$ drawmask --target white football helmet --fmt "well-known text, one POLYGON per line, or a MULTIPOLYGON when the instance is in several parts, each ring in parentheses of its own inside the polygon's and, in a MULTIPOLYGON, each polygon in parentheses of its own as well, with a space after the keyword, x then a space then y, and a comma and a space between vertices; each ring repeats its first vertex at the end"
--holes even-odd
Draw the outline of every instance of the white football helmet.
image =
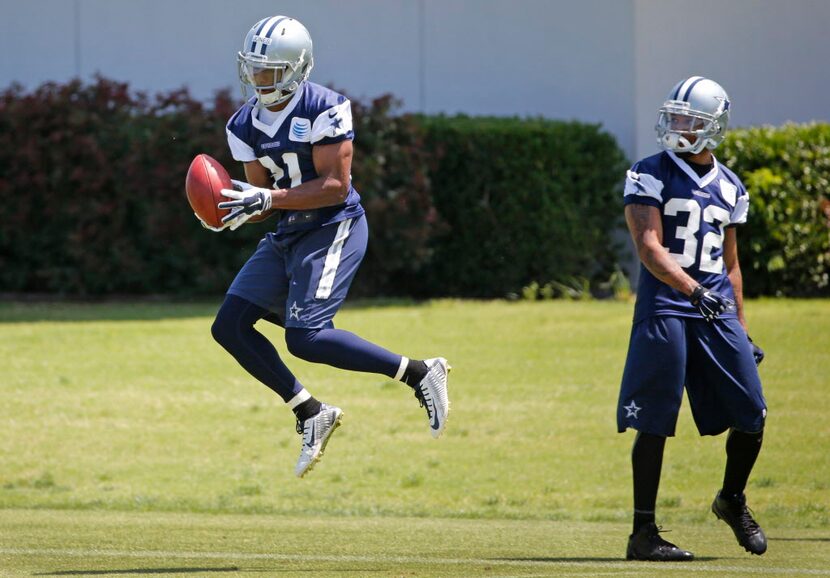
POLYGON ((730 100, 724 89, 717 82, 698 76, 693 76, 682 81, 675 85, 660 109, 656 126, 658 144, 664 149, 682 153, 699 154, 704 148, 715 149, 724 139, 728 124, 730 112, 730 100))
POLYGON ((257 106, 262 107, 272 106, 286 101, 296 92, 302 82, 307 79, 313 66, 313 50, 311 38, 306 28, 298 21, 292 18, 280 15, 261 19, 247 33, 242 50, 237 54, 238 70, 244 98, 249 98, 249 88, 257 97, 257 106))

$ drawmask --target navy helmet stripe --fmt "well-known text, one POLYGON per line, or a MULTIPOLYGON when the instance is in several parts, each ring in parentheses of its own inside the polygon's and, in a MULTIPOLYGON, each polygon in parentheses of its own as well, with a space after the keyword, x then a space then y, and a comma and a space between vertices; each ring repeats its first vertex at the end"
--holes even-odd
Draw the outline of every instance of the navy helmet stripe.
POLYGON ((698 77, 688 88, 684 94, 683 98, 681 99, 684 101, 688 101, 688 99, 692 90, 696 85, 697 84, 703 80, 705 79, 701 77, 698 77))
POLYGON ((272 18, 264 18, 261 22, 259 27, 256 32, 252 38, 252 43, 250 48, 250 52, 254 52, 255 50, 256 41, 255 38, 260 35, 263 29, 266 25, 272 18))
MULTIPOLYGON (((265 37, 269 37, 274 30, 278 24, 287 19, 287 17, 283 17, 276 20, 263 35, 265 37)), ((260 54, 265 55, 266 49, 266 45, 264 42, 260 50, 260 54)))
POLYGON ((703 80, 703 77, 697 76, 692 76, 680 82, 676 87, 670 99, 671 100, 685 100, 688 96, 692 86, 698 82, 699 80, 703 80), (686 94, 682 99, 681 94, 686 94), (684 92, 684 88, 688 89, 684 92))

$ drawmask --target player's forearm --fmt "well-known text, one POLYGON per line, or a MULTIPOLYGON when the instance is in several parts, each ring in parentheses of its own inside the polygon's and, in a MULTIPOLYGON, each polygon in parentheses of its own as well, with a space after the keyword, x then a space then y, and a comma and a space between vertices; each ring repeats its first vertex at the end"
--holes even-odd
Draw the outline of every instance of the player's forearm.
POLYGON ((272 207, 276 209, 295 210, 305 210, 338 205, 344 202, 348 195, 349 186, 347 182, 331 176, 322 176, 288 189, 278 189, 272 191, 272 207))
POLYGON ((269 210, 259 215, 255 215, 248 219, 248 223, 258 223, 264 221, 269 218, 279 210, 270 209, 269 210))
POLYGON ((667 250, 662 245, 648 244, 642 244, 638 246, 638 255, 643 264, 657 279, 688 296, 692 293, 699 283, 686 273, 674 259, 669 255, 667 250))
POLYGON ((690 295, 699 284, 687 274, 669 254, 667 249, 662 244, 662 225, 659 212, 654 206, 638 204, 628 204, 625 209, 626 222, 641 261, 646 268, 659 280, 686 295, 690 295))
POLYGON ((744 313, 743 302, 742 279, 742 274, 739 266, 737 263, 726 272, 733 288, 735 304, 736 304, 738 319, 741 324, 748 333, 748 328, 744 313))

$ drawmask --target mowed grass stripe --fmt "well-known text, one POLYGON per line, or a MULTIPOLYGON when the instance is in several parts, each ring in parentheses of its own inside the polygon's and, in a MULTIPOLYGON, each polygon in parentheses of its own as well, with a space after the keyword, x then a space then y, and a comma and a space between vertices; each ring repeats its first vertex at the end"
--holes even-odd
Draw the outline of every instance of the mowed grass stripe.
POLYGON ((0 576, 149 573, 174 575, 201 569, 213 576, 234 576, 235 572, 264 575, 469 577, 476 576, 602 576, 610 572, 629 573, 648 578, 670 575, 698 575, 731 578, 750 576, 825 576, 830 570, 830 530, 770 528, 770 550, 762 557, 747 555, 736 543, 727 527, 718 523, 684 526, 671 534, 672 539, 695 552, 699 560, 681 565, 624 562, 625 542, 629 528, 623 524, 498 520, 464 520, 452 519, 301 517, 151 513, 92 511, 0 510, 0 576))
MULTIPOLYGON (((437 565, 543 567, 628 570, 638 567, 654 569, 656 564, 624 561, 618 562, 607 562, 552 560, 511 560, 487 558, 430 558, 422 556, 350 555, 323 555, 205 551, 191 552, 117 550, 95 549, 87 550, 69 549, 0 548, 0 555, 66 558, 99 558, 185 560, 191 561, 208 560, 249 561, 261 560, 311 562, 337 562, 403 564, 408 566, 437 565)), ((659 569, 666 572, 694 573, 735 572, 750 575, 795 575, 830 576, 830 570, 769 567, 729 566, 704 562, 691 562, 672 564, 660 564, 659 569)))

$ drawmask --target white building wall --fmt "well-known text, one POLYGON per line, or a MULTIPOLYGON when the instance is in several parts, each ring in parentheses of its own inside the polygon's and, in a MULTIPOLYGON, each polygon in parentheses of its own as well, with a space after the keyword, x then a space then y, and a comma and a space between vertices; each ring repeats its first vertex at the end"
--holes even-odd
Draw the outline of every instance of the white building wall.
POLYGON ((315 81, 342 89, 359 99, 391 92, 403 100, 405 110, 513 116, 540 116, 602 123, 616 137, 631 159, 654 152, 653 127, 657 108, 673 84, 687 75, 702 74, 720 81, 733 98, 735 125, 830 119, 828 62, 830 55, 830 0, 482 0, 0 0, 0 88, 16 81, 30 88, 49 80, 64 81, 76 76, 89 80, 95 72, 152 93, 187 86, 196 97, 207 98, 220 87, 236 87, 235 56, 249 27, 258 19, 276 13, 292 15, 307 25, 315 42, 315 81))
POLYGON ((699 74, 713 79, 724 85, 732 101, 732 126, 747 126, 765 124, 779 125, 787 121, 804 122, 815 120, 830 121, 830 0, 635 0, 635 57, 637 79, 636 110, 637 138, 635 150, 638 157, 658 151, 652 128, 657 118, 656 110, 674 84, 685 77, 699 74))

